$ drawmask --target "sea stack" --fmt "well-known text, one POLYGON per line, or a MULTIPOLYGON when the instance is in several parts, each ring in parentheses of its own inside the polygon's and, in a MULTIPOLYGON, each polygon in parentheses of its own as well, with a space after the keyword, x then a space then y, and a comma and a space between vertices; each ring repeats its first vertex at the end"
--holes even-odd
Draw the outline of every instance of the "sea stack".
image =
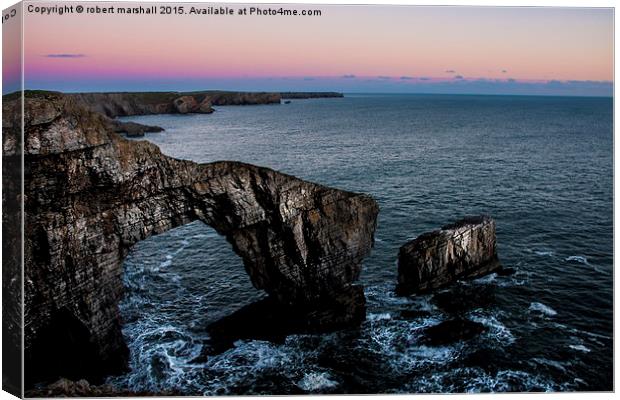
POLYGON ((426 233, 407 243, 400 248, 398 260, 398 279, 397 294, 404 295, 425 292, 447 285, 457 280, 478 277, 501 269, 501 265, 498 259, 496 249, 495 221, 487 216, 473 216, 464 218, 452 224, 443 227, 439 230, 426 233))

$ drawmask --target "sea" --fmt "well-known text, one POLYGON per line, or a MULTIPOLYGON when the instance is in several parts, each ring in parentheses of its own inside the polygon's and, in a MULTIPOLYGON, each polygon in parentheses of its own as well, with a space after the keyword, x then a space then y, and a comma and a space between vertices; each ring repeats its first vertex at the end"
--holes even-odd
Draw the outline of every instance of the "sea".
POLYGON ((130 372, 107 379, 109 383, 123 389, 193 395, 427 393, 554 391, 610 391, 613 384, 613 98, 518 96, 346 94, 344 98, 292 100, 289 105, 219 106, 214 114, 133 116, 122 119, 166 128, 139 139, 155 143, 169 156, 203 163, 230 159, 267 167, 313 182, 373 196, 380 206, 374 249, 364 261, 360 282, 365 288, 367 315, 361 326, 325 334, 289 335, 284 341, 242 340, 216 354, 204 355, 210 341, 207 326, 266 296, 253 286, 231 244, 199 220, 138 243, 124 261, 125 296, 121 306, 124 336, 130 349, 130 372), (399 297, 395 294, 398 249, 411 239, 468 215, 488 214, 496 220, 498 254, 503 267, 515 269, 511 276, 490 275, 419 296, 399 297), (433 346, 422 340, 425 329, 456 317, 482 323, 485 331, 473 337, 433 346))

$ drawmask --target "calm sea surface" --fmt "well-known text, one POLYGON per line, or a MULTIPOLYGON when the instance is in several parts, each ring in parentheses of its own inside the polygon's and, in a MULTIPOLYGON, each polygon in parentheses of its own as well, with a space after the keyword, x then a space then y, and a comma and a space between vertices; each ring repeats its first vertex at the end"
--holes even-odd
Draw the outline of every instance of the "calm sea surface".
POLYGON ((170 156, 202 162, 234 160, 265 166, 312 181, 342 189, 372 194, 381 207, 374 251, 365 259, 362 277, 368 303, 367 321, 359 328, 322 335, 290 335, 283 344, 249 340, 236 342, 234 347, 220 354, 201 358, 202 347, 209 342, 206 326, 265 295, 252 287, 240 260, 225 240, 199 221, 138 243, 125 261, 126 297, 122 304, 125 335, 131 351, 131 372, 109 382, 136 390, 175 390, 190 394, 253 394, 612 390, 613 163, 612 99, 592 98, 419 95, 349 95, 342 99, 295 100, 285 105, 219 107, 213 115, 162 115, 126 118, 132 121, 165 127, 166 131, 145 136, 170 156), (466 215, 485 213, 495 217, 497 224, 498 253, 503 265, 518 271, 510 277, 489 276, 449 288, 451 292, 485 293, 483 302, 465 307, 460 315, 484 324, 488 330, 475 338, 450 345, 432 347, 419 344, 421 330, 452 317, 437 306, 432 295, 400 298, 394 295, 397 251, 406 241, 466 215))

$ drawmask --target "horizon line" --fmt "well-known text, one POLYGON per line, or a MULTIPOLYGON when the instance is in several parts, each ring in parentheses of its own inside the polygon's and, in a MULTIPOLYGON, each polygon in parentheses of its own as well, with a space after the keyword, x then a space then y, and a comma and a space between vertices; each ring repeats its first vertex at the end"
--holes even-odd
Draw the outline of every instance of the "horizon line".
POLYGON ((600 98, 613 99, 615 94, 608 95, 586 94, 556 94, 534 93, 529 94, 519 93, 484 93, 476 92, 464 93, 460 92, 450 93, 416 92, 379 92, 357 91, 321 90, 241 90, 219 89, 177 90, 138 90, 120 91, 116 90, 108 91, 75 91, 71 90, 65 91, 59 90, 23 88, 23 89, 1 94, 3 97, 15 94, 21 92, 33 91, 46 92, 54 92, 64 94, 89 93, 181 93, 204 92, 220 92, 243 93, 337 93, 345 95, 418 95, 443 96, 496 96, 529 97, 567 97, 600 98))

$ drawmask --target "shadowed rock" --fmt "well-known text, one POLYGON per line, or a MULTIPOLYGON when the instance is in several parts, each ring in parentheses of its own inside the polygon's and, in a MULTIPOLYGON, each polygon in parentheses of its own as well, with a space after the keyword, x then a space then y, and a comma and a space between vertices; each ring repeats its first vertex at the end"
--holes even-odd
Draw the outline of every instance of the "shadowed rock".
POLYGON ((495 287, 490 285, 485 285, 467 286, 457 284, 445 291, 433 295, 432 302, 445 312, 459 314, 478 308, 485 308, 495 304, 495 287))
POLYGON ((241 339, 265 340, 277 343, 283 343, 287 336, 292 334, 309 333, 319 333, 341 328, 345 328, 365 320, 365 299, 362 286, 353 285, 331 300, 327 307, 318 305, 306 306, 293 306, 285 305, 270 297, 261 300, 246 306, 227 316, 211 324, 207 329, 211 338, 202 353, 202 357, 220 353, 233 346, 234 342, 241 339))
POLYGON ((444 286, 461 279, 478 277, 500 269, 501 268, 496 251, 495 221, 490 218, 483 216, 465 218, 453 224, 445 226, 440 230, 426 233, 400 247, 398 262, 398 280, 397 293, 403 295, 424 292, 444 286))
MULTIPOLYGON (((72 97, 51 93, 29 93, 24 102, 25 139, 24 149, 25 177, 25 351, 27 384, 61 376, 72 379, 85 378, 94 383, 106 374, 120 371, 126 366, 127 349, 122 336, 118 303, 123 294, 122 261, 135 242, 195 220, 203 221, 225 236, 240 257, 254 286, 265 291, 281 305, 301 311, 307 328, 324 330, 357 323, 364 318, 364 302, 361 288, 354 285, 361 271, 361 261, 372 247, 378 207, 370 196, 342 191, 311 183, 269 169, 236 162, 197 163, 170 158, 162 154, 157 146, 147 142, 126 140, 110 130, 104 117, 85 108, 72 97), (71 364, 77 360, 86 360, 77 372, 71 364), (323 310, 339 310, 333 319, 323 310), (58 347, 63 355, 52 363, 51 357, 59 357, 58 347)), ((15 147, 15 137, 19 135, 18 109, 22 102, 5 100, 3 118, 4 158, 20 157, 15 147)))
POLYGON ((420 343, 432 346, 439 346, 449 344, 460 341, 470 340, 481 333, 487 331, 483 324, 466 319, 457 318, 450 320, 444 321, 436 325, 424 329, 423 336, 420 340, 420 343))

